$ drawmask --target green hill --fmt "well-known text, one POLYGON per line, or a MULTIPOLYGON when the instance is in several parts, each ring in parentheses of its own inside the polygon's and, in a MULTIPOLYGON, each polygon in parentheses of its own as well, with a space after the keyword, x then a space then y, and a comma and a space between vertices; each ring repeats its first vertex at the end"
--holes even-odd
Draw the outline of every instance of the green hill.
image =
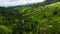
POLYGON ((59 34, 60 32, 60 2, 55 2, 57 3, 47 4, 49 5, 37 6, 39 7, 35 6, 36 7, 30 6, 19 7, 11 8, 0 8, 0 33, 3 34, 55 34, 53 33, 59 34), (4 29, 5 29, 5 30, 4 31, 4 29))
MULTIPOLYGON (((47 31, 50 31, 50 32, 60 32, 60 7, 59 6, 60 6, 60 2, 55 3, 47 5, 41 7, 40 5, 39 7, 33 8, 32 7, 27 7, 26 8, 24 7, 24 9, 22 9, 22 12, 24 14, 24 16, 28 16, 30 19, 32 19, 32 21, 37 21, 38 24, 38 26, 37 26, 39 29, 41 28, 44 29, 45 28, 47 31), (41 27, 39 28, 39 27, 41 27), (39 27, 38 26, 39 26, 39 27)), ((48 34, 48 33, 47 34, 48 34)))

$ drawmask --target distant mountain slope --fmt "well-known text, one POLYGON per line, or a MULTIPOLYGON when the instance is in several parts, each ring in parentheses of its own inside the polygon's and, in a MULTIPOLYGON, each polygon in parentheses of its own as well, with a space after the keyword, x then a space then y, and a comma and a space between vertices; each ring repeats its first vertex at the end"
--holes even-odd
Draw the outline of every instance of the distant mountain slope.
POLYGON ((20 11, 23 15, 28 17, 34 21, 37 21, 38 25, 39 27, 40 25, 40 28, 44 29, 42 28, 46 28, 47 32, 48 31, 53 32, 60 32, 60 2, 56 2, 56 3, 49 4, 44 6, 39 6, 35 8, 31 7, 25 7, 21 9, 20 10, 20 11), (47 28, 45 27, 49 27, 47 28))
POLYGON ((45 2, 49 4, 49 3, 58 2, 60 1, 60 0, 46 0, 45 2))
POLYGON ((47 5, 37 6, 33 7, 35 6, 27 6, 19 7, 7 8, 2 7, 4 8, 1 7, 0 10, 0 33, 3 34, 30 34, 28 33, 33 34, 41 34, 39 33, 43 34, 41 33, 51 34, 56 33, 56 34, 60 33, 60 2, 56 2, 56 3, 49 4, 47 5), (4 30, 5 27, 6 30, 4 30), (1 33, 2 32, 4 33, 1 33))

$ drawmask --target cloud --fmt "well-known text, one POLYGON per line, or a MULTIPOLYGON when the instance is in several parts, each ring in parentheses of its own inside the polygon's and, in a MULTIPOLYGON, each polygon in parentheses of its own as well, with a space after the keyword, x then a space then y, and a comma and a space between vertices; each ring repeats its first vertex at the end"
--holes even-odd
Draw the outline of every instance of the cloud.
POLYGON ((0 6, 5 7, 15 6, 19 5, 23 5, 31 3, 36 3, 46 1, 44 0, 0 0, 0 6))

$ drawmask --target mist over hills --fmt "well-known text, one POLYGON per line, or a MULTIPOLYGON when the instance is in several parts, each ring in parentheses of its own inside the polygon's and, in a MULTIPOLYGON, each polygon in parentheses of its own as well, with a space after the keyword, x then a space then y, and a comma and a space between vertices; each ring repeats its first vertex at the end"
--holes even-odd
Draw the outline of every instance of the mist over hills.
POLYGON ((42 0, 38 2, 38 0, 36 2, 25 2, 25 3, 23 2, 23 3, 19 3, 20 1, 19 2, 18 1, 14 3, 14 1, 9 0, 9 1, 7 0, 6 2, 4 1, 4 2, 0 2, 1 5, 0 5, 0 7, 14 7, 15 6, 35 5, 36 4, 36 5, 39 4, 40 6, 41 4, 49 4, 54 2, 60 1, 60 0, 42 0), (11 1, 11 3, 8 2, 11 1), (20 4, 20 5, 17 5, 20 4), (5 2, 5 3, 4 2, 5 2))
POLYGON ((3 0, 0 0, 0 6, 4 7, 8 7, 21 5, 32 4, 42 2, 44 2, 44 0, 5 0, 7 1, 3 0))
POLYGON ((50 3, 44 5, 44 2, 43 5, 40 6, 39 4, 38 6, 39 2, 36 6, 36 4, 32 5, 34 4, 30 5, 29 5, 27 6, 28 5, 24 6, 19 6, 6 8, 4 7, 0 7, 0 33, 3 34, 41 34, 39 33, 43 34, 47 33, 45 34, 55 34, 53 33, 59 34, 60 32, 60 2, 54 2, 50 4, 50 3))
POLYGON ((0 34, 60 34, 60 1, 59 3, 60 0, 46 0, 45 2, 35 3, 34 4, 22 5, 9 7, 0 7, 0 34))

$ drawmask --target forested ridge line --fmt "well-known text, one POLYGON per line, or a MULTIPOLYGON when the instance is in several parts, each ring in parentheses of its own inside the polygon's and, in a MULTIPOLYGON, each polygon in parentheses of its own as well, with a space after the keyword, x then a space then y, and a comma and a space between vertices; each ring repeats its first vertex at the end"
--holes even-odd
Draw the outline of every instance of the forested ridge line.
POLYGON ((37 6, 33 7, 35 6, 27 6, 21 7, 9 8, 5 8, 3 7, 4 8, 0 7, 0 34, 45 34, 43 33, 49 34, 53 34, 54 33, 59 34, 60 32, 60 2, 56 2, 56 3, 49 4, 47 5, 37 6))

